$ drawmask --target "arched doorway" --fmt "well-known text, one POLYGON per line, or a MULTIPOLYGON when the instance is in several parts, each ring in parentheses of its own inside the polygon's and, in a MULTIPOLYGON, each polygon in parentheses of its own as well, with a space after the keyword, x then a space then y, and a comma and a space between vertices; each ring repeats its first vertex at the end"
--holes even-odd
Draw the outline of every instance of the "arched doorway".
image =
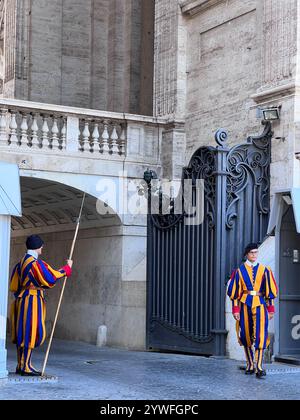
MULTIPOLYGON (((96 207, 97 199, 91 195, 87 195, 83 212, 82 220, 74 255, 74 272, 67 286, 56 330, 55 337, 63 340, 82 341, 95 344, 99 325, 107 325, 107 344, 128 348, 143 348, 145 339, 145 275, 141 266, 138 274, 127 269, 131 262, 133 267, 138 268, 144 257, 141 252, 143 246, 138 246, 137 241, 144 246, 146 253, 146 230, 140 234, 132 234, 129 226, 124 226, 119 215, 106 205, 101 206, 108 212, 99 214, 96 207), (129 252, 133 261, 127 261, 129 252)), ((24 243, 27 236, 33 233, 40 234, 45 242, 43 258, 51 265, 57 268, 63 265, 68 257, 83 194, 80 190, 53 181, 31 177, 21 177, 21 189, 23 213, 23 218, 12 218, 12 228, 10 269, 21 258, 25 251, 24 243)), ((47 293, 47 330, 49 334, 53 321, 61 288, 60 284, 54 289, 47 293)), ((136 225, 133 230, 137 231, 136 225)))

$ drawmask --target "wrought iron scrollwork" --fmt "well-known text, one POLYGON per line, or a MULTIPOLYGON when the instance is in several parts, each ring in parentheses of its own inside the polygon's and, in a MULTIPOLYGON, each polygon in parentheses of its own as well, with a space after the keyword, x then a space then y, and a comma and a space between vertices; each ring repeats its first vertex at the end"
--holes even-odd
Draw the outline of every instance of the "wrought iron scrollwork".
POLYGON ((209 228, 213 229, 215 225, 215 216, 216 208, 215 204, 216 192, 216 179, 214 175, 216 168, 216 149, 211 147, 205 147, 199 149, 193 156, 189 166, 183 170, 184 179, 191 179, 195 185, 196 180, 202 179, 204 181, 204 185, 205 199, 207 203, 207 208, 206 215, 208 222, 209 228))
POLYGON ((196 182, 200 179, 204 181, 205 198, 208 204, 208 209, 206 213, 210 229, 213 229, 215 224, 215 195, 216 185, 214 173, 216 170, 216 149, 212 148, 200 148, 193 156, 188 167, 183 168, 183 174, 181 182, 181 187, 176 198, 172 198, 167 195, 162 193, 161 189, 154 187, 155 191, 152 191, 151 198, 153 204, 154 201, 154 208, 160 208, 159 214, 152 214, 151 217, 156 227, 163 230, 170 229, 183 222, 187 218, 195 217, 194 213, 190 213, 188 210, 191 206, 190 199, 190 195, 187 194, 185 181, 191 180, 192 187, 196 187, 196 182), (175 208, 183 209, 180 214, 176 214, 175 208), (176 206, 180 200, 180 205, 176 206))
POLYGON ((259 213, 267 215, 269 211, 270 174, 269 172, 270 164, 270 140, 272 136, 271 126, 268 122, 262 135, 248 138, 248 143, 237 146, 230 150, 227 157, 227 191, 226 214, 226 225, 228 229, 232 228, 237 217, 237 205, 240 200, 242 192, 245 190, 251 181, 256 188, 256 201, 259 213))
POLYGON ((215 135, 215 139, 218 145, 222 147, 224 147, 226 144, 228 137, 228 133, 227 131, 223 129, 219 129, 216 133, 215 135))
POLYGON ((157 228, 163 230, 167 230, 171 229, 176 226, 180 223, 182 223, 184 219, 184 215, 183 214, 179 215, 171 214, 167 214, 169 215, 153 215, 151 216, 154 224, 157 228))
MULTIPOLYGON (((261 136, 248 138, 248 142, 229 149, 227 145, 227 132, 221 128, 215 135, 217 147, 201 147, 192 157, 189 165, 183 169, 179 192, 175 198, 163 193, 163 188, 157 183, 149 186, 150 201, 160 210, 148 217, 148 261, 147 268, 148 288, 147 345, 154 348, 174 349, 195 352, 201 354, 225 354, 226 346, 225 309, 222 305, 225 301, 225 290, 223 283, 231 270, 241 261, 241 244, 250 239, 258 243, 266 233, 269 212, 271 125, 267 124, 261 136), (187 223, 188 218, 193 218, 195 210, 195 198, 200 179, 204 192, 204 219, 202 223, 187 223)), ((149 171, 145 174, 145 179, 153 179, 154 174, 149 171)))

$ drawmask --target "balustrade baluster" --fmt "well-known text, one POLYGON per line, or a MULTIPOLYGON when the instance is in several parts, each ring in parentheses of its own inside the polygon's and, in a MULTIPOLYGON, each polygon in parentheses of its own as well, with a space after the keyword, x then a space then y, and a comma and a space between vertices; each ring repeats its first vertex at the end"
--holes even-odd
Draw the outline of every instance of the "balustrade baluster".
POLYGON ((38 115, 34 114, 33 117, 31 127, 31 144, 33 149, 41 148, 42 146, 41 142, 38 136, 38 126, 37 121, 38 115))
POLYGON ((4 144, 8 145, 8 139, 9 141, 8 135, 7 124, 7 120, 8 110, 6 109, 1 109, 0 126, 0 143, 4 143, 4 144))
POLYGON ((28 128, 27 115, 26 113, 22 113, 21 133, 21 137, 20 142, 21 145, 26 145, 30 146, 30 143, 28 139, 28 128))
POLYGON ((124 125, 122 125, 122 131, 120 136, 119 149, 119 154, 121 155, 125 155, 126 151, 126 129, 124 125))
POLYGON ((84 129, 82 133, 81 151, 83 152, 88 149, 90 148, 90 137, 89 122, 86 121, 84 127, 84 129))
POLYGON ((65 149, 66 147, 67 128, 67 126, 66 119, 62 117, 61 119, 62 121, 61 137, 60 142, 60 149, 65 149))
POLYGON ((95 146, 100 147, 99 140, 100 136, 99 129, 99 125, 100 124, 96 123, 95 124, 92 136, 93 142, 93 151, 95 150, 95 146))
POLYGON ((109 137, 108 127, 109 121, 105 120, 104 119, 103 125, 104 123, 104 130, 102 136, 102 153, 104 153, 105 154, 110 152, 109 137))
POLYGON ((117 131, 116 125, 113 126, 113 131, 111 137, 111 148, 110 152, 113 154, 118 154, 119 152, 119 148, 118 141, 119 139, 117 131))
POLYGON ((9 126, 10 130, 9 140, 9 144, 14 145, 20 145, 19 139, 18 138, 17 131, 18 127, 16 117, 16 113, 15 111, 11 111, 11 117, 9 126))
POLYGON ((42 116, 43 118, 42 135, 42 142, 41 147, 45 147, 52 148, 52 141, 49 137, 49 131, 48 121, 46 116, 42 116))
POLYGON ((52 133, 51 142, 51 148, 60 149, 59 136, 59 130, 58 128, 57 117, 54 116, 53 119, 53 123, 51 133, 52 133))

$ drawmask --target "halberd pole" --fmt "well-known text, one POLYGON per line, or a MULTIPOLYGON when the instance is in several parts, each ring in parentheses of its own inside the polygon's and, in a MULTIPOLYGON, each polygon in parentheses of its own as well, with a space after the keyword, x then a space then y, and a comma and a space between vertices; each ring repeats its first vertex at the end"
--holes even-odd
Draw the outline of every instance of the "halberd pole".
MULTIPOLYGON (((50 351, 56 326, 60 309, 63 297, 67 279, 65 276, 64 280, 56 313, 53 326, 48 345, 47 351, 45 357, 43 366, 41 376, 44 376, 47 364, 50 351)), ((78 234, 81 218, 85 200, 86 194, 85 192, 84 194, 81 206, 79 215, 71 248, 69 259, 70 260, 72 260, 76 242, 78 234)))

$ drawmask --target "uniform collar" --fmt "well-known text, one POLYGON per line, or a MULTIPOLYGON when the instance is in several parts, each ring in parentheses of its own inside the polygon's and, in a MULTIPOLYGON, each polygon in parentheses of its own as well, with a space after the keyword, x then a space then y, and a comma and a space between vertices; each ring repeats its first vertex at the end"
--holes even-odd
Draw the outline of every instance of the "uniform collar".
POLYGON ((248 266, 251 267, 253 267, 251 266, 256 267, 258 264, 258 262, 252 263, 248 260, 244 263, 248 266))
POLYGON ((38 259, 38 253, 34 250, 27 250, 27 254, 35 258, 36 259, 38 259))

